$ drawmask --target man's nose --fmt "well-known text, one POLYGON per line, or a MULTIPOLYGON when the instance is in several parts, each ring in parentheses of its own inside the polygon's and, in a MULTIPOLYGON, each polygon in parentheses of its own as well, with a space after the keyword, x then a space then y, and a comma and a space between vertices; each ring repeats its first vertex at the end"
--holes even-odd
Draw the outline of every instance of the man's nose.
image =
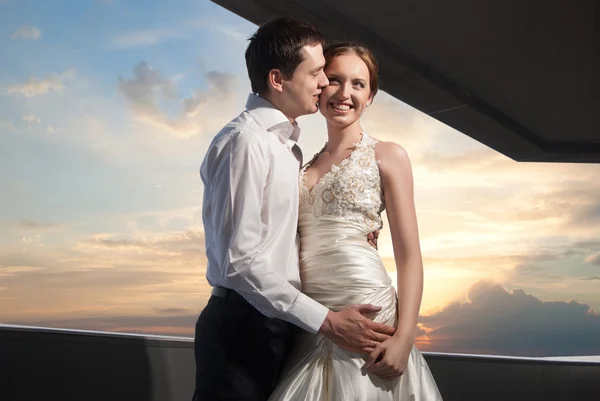
POLYGON ((321 76, 319 82, 319 87, 321 88, 325 87, 329 85, 329 81, 326 75, 322 72, 321 71, 321 76))

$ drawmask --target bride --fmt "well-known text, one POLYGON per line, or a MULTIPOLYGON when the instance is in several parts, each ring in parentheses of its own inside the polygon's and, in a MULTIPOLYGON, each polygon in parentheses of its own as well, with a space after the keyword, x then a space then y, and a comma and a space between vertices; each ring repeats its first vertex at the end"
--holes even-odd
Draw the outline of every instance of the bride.
POLYGON ((351 304, 373 304, 383 308, 371 317, 375 321, 396 327, 395 335, 381 343, 374 343, 368 356, 351 352, 339 347, 322 335, 305 332, 298 334, 276 388, 269 399, 290 401, 303 400, 316 401, 441 400, 441 396, 425 360, 413 344, 423 288, 423 270, 414 202, 412 170, 406 151, 395 143, 378 141, 363 130, 359 120, 366 107, 371 104, 378 88, 376 59, 368 49, 350 42, 328 46, 324 52, 327 63, 325 72, 330 82, 320 95, 320 111, 327 121, 328 141, 320 152, 301 169, 299 184, 300 188, 299 233, 301 242, 300 261, 303 292, 335 312, 351 304), (385 208, 389 221, 397 271, 398 295, 395 290, 378 253, 364 239, 367 234, 382 227, 381 213, 385 208))

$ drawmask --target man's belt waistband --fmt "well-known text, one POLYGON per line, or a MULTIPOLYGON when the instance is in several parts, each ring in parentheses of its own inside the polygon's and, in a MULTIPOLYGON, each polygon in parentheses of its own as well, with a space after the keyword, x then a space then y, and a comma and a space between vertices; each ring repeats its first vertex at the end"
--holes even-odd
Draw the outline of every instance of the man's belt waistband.
POLYGON ((231 291, 230 289, 223 287, 213 287, 212 292, 211 290, 212 295, 213 295, 217 297, 224 298, 226 299, 231 291))

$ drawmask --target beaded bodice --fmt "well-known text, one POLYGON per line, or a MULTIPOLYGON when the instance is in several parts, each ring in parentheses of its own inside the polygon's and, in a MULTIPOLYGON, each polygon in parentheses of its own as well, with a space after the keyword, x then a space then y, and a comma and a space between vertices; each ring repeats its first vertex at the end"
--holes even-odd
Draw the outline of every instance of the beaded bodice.
POLYGON ((299 186, 299 214, 311 213, 316 217, 324 216, 339 217, 353 220, 366 226, 368 232, 373 231, 382 227, 381 213, 385 207, 382 193, 378 162, 375 156, 375 147, 376 141, 364 133, 361 141, 354 144, 354 148, 349 156, 338 164, 333 166, 310 190, 306 185, 305 171, 323 151, 325 147, 312 158, 300 171, 299 186))

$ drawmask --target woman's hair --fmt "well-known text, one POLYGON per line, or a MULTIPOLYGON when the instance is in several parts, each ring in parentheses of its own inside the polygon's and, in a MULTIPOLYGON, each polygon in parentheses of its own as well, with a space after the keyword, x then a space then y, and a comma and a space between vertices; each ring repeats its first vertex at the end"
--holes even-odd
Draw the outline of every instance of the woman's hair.
POLYGON ((324 56, 326 60, 326 64, 330 64, 333 59, 339 55, 354 54, 363 60, 368 69, 370 77, 370 83, 371 94, 374 98, 378 90, 378 64, 376 59, 371 50, 357 43, 349 42, 339 42, 327 45, 324 50, 324 56))

